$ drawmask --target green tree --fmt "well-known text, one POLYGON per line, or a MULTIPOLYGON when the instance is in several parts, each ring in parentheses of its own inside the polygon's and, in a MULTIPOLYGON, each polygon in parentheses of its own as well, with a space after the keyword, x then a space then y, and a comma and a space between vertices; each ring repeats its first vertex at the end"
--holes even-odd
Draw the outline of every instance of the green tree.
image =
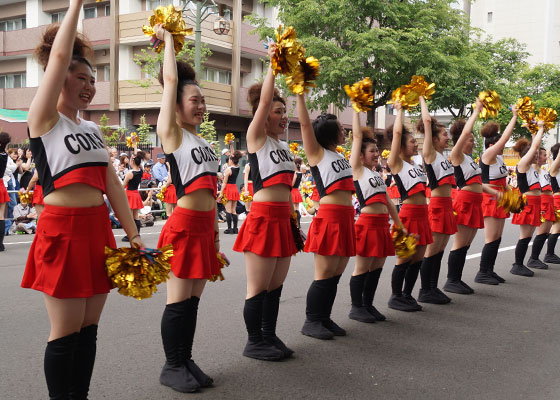
POLYGON ((105 113, 100 117, 99 127, 105 141, 107 145, 113 147, 119 142, 120 136, 118 132, 110 127, 108 125, 109 118, 108 118, 105 113))
POLYGON ((216 129, 214 125, 216 120, 209 120, 209 112, 205 112, 203 117, 203 121, 200 126, 200 131, 199 135, 211 144, 216 154, 219 155, 220 153, 220 144, 217 138, 217 133, 216 129))
POLYGON ((151 143, 149 135, 151 130, 151 125, 147 124, 145 114, 143 114, 140 118, 140 123, 136 131, 138 135, 138 142, 141 143, 151 143))

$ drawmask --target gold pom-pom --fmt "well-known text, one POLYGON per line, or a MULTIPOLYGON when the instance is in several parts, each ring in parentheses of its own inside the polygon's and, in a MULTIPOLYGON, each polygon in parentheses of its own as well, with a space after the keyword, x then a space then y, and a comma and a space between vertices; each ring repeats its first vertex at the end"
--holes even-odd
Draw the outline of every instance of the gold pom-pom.
POLYGON ((299 143, 295 142, 293 142, 289 144, 290 151, 295 155, 298 153, 299 149, 299 143))
POLYGON ((227 258, 225 254, 221 252, 217 252, 216 256, 220 265, 220 270, 219 274, 214 275, 209 278, 209 281, 214 282, 218 281, 222 281, 225 279, 221 271, 224 267, 229 267, 230 263, 229 259, 227 258))
POLYGON ((297 213, 294 211, 291 215, 290 222, 291 224, 292 234, 295 244, 296 248, 299 252, 303 250, 305 245, 305 241, 298 223, 297 217, 297 213))
POLYGON ((131 135, 131 136, 126 137, 126 141, 127 147, 132 148, 134 148, 135 145, 138 141, 138 136, 136 132, 132 132, 131 135))
POLYGON ((221 197, 220 198, 220 202, 224 205, 226 205, 228 201, 227 197, 226 197, 225 193, 222 193, 221 197))
POLYGON ((534 114, 535 106, 531 98, 527 96, 524 97, 517 100, 516 105, 518 109, 518 114, 520 118, 524 121, 526 121, 531 118, 529 117, 534 114))
POLYGON ((29 191, 25 193, 19 192, 18 193, 19 199, 21 204, 32 204, 33 192, 34 191, 29 191))
POLYGON ((356 112, 366 112, 370 110, 374 100, 374 93, 371 78, 367 77, 362 80, 353 84, 352 86, 346 85, 344 87, 345 91, 351 100, 352 106, 356 112))
POLYGON ((224 142, 225 144, 229 146, 235 139, 235 137, 233 133, 228 133, 225 135, 224 142))
POLYGON ((554 109, 550 108, 540 108, 539 113, 536 117, 537 122, 538 121, 543 121, 544 123, 544 129, 545 131, 549 131, 550 129, 554 128, 555 124, 555 122, 557 119, 557 113, 554 109))
POLYGON ((476 157, 474 161, 476 164, 479 164, 480 158, 478 157, 476 157))
POLYGON ((306 181, 301 184, 301 191, 305 194, 311 195, 313 191, 312 184, 310 181, 306 181))
POLYGON ((413 75, 411 79, 411 84, 403 85, 393 91, 391 100, 386 103, 393 104, 398 100, 404 108, 409 109, 415 107, 419 104, 419 99, 421 95, 427 100, 429 100, 435 92, 435 83, 430 83, 426 82, 424 76, 413 75))
POLYGON ((282 25, 279 25, 278 29, 275 30, 276 40, 276 49, 274 54, 271 58, 271 65, 274 75, 281 74, 290 75, 296 68, 300 60, 302 60, 305 56, 305 50, 301 43, 297 41, 297 36, 295 30, 292 26, 287 27, 284 29, 282 25))
POLYGON ((314 204, 312 200, 308 197, 308 199, 307 197, 304 203, 306 210, 308 210, 314 207, 314 204))
POLYGON ((162 187, 159 192, 159 193, 156 194, 156 198, 163 202, 165 197, 165 193, 167 189, 167 186, 162 186, 162 187))
POLYGON ((349 160, 351 155, 351 151, 347 150, 346 152, 345 150, 344 156, 346 160, 349 160))
POLYGON ((118 292, 123 295, 133 297, 139 300, 150 298, 153 293, 157 292, 157 285, 167 280, 171 268, 169 260, 173 255, 173 249, 171 244, 159 249, 147 249, 125 248, 114 249, 105 247, 107 273, 112 283, 113 287, 118 288, 118 292))
MULTIPOLYGON (((501 107, 501 103, 499 94, 493 90, 486 90, 480 92, 478 98, 482 103, 483 109, 479 115, 479 117, 484 119, 497 117, 497 115, 501 107)), ((473 109, 477 106, 473 103, 473 109)))
POLYGON ((385 150, 382 151, 381 157, 384 159, 388 159, 388 158, 390 155, 390 150, 385 149, 385 150))
POLYGON ((248 191, 243 191, 240 195, 240 200, 245 203, 250 202, 254 199, 253 198, 248 191))
POLYGON ((150 26, 143 25, 142 30, 145 35, 153 37, 154 43, 155 44, 154 51, 159 54, 164 47, 164 41, 160 41, 156 39, 154 27, 157 24, 162 24, 165 29, 171 33, 173 37, 175 53, 180 52, 183 48, 185 36, 193 34, 193 29, 187 27, 182 15, 181 10, 177 9, 171 4, 166 7, 162 6, 159 6, 154 10, 154 14, 149 19, 150 26))
POLYGON ((338 145, 336 148, 336 151, 341 154, 342 152, 343 154, 344 148, 342 146, 338 145))
POLYGON ((557 209, 555 212, 555 218, 556 222, 560 221, 560 209, 557 209))
POLYGON ((502 194, 502 199, 498 202, 498 206, 502 207, 506 213, 511 212, 516 214, 521 212, 526 204, 526 196, 521 194, 519 190, 508 186, 507 190, 502 194))
POLYGON ((286 79, 286 83, 291 92, 297 95, 309 92, 309 88, 316 87, 314 81, 318 78, 320 67, 319 61, 313 57, 308 57, 299 61, 296 67, 291 74, 287 75, 286 79))
POLYGON ((409 258, 415 254, 417 242, 416 235, 410 234, 405 234, 403 230, 400 226, 393 225, 392 230, 392 238, 396 254, 400 258, 404 259, 409 258))

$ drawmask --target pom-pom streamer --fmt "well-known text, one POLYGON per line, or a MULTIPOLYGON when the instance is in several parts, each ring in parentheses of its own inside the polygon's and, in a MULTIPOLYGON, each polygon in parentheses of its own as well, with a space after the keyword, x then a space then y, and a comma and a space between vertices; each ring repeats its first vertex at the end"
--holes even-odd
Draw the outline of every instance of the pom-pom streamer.
POLYGON ((405 234, 403 228, 399 226, 393 225, 392 230, 392 236, 393 242, 395 249, 396 255, 400 258, 409 258, 415 254, 416 250, 417 240, 416 235, 412 234, 405 234))
MULTIPOLYGON (((163 24, 163 27, 172 34, 173 38, 175 53, 179 52, 183 49, 185 36, 193 34, 193 29, 187 27, 182 15, 181 10, 178 10, 171 4, 166 7, 162 6, 157 7, 154 11, 154 13, 149 19, 150 26, 143 25, 142 30, 145 35, 155 37, 155 33, 154 26, 158 24, 163 24)), ((154 52, 159 53, 164 47, 164 41, 155 40, 153 44, 154 52)))
POLYGON ((352 86, 348 85, 344 86, 345 91, 351 100, 352 106, 356 112, 366 112, 370 110, 374 100, 374 95, 372 83, 371 79, 367 77, 362 80, 353 84, 352 86))

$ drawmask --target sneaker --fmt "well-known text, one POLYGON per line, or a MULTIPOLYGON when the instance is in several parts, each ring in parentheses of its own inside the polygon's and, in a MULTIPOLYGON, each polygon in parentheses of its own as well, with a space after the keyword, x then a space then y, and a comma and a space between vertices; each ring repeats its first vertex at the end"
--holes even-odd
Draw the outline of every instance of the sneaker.
POLYGON ((381 313, 372 305, 368 306, 366 306, 367 311, 372 315, 374 316, 377 321, 385 321, 386 319, 386 317, 381 313))
POLYGON ((211 378, 202 371, 196 364, 192 359, 186 361, 186 366, 188 370, 195 378, 198 383, 199 383, 200 387, 208 387, 212 385, 213 383, 213 379, 211 378))
POLYGON ((283 352, 271 344, 267 343, 264 340, 259 342, 254 342, 248 341, 242 354, 246 357, 267 361, 278 361, 284 358, 283 352))
POLYGON ((322 321, 323 326, 333 333, 334 336, 346 336, 346 331, 335 323, 332 319, 328 318, 328 319, 322 321))
POLYGON ((560 257, 554 254, 546 254, 544 258, 544 262, 549 263, 556 264, 560 264, 560 257))
POLYGON ((447 281, 443 288, 444 291, 452 293, 459 294, 467 295, 473 293, 466 288, 466 287, 461 284, 461 281, 455 281, 447 280, 447 281))
POLYGON ((446 296, 444 295, 449 301, 445 300, 444 298, 439 295, 435 289, 420 289, 418 298, 418 302, 428 303, 431 304, 445 304, 449 303, 450 299, 446 296))
POLYGON ((421 309, 414 305, 410 302, 401 294, 397 295, 396 294, 392 294, 389 300, 388 304, 389 308, 401 311, 410 312, 418 311, 421 309))
POLYGON ((162 370, 160 377, 160 383, 171 388, 176 391, 183 393, 191 393, 197 391, 200 387, 200 385, 195 378, 190 372, 184 364, 176 367, 171 366, 166 362, 162 370))
POLYGON ((280 339, 275 335, 273 336, 264 336, 263 339, 265 342, 274 346, 283 352, 283 354, 284 358, 288 358, 292 356, 294 352, 294 351, 286 346, 281 339, 280 339))
POLYGON ((535 259, 530 257, 528 260, 527 267, 529 267, 537 269, 548 269, 548 265, 544 263, 538 259, 535 259))
POLYGON ((490 273, 492 277, 498 281, 500 283, 504 283, 507 281, 492 270, 490 273))
POLYGON ((376 319, 373 315, 369 313, 366 307, 362 306, 358 306, 352 305, 351 310, 349 314, 349 318, 360 322, 369 323, 375 323, 376 319))
POLYGON ((498 285, 499 281, 489 273, 485 272, 479 271, 476 276, 474 280, 474 282, 482 284, 493 285, 498 285))
POLYGON ((307 318, 302 328, 301 333, 308 336, 323 340, 328 340, 333 339, 334 335, 330 330, 323 326, 322 321, 308 321, 307 318))
POLYGON ((527 268, 526 266, 517 264, 514 263, 510 271, 512 274, 521 276, 530 277, 534 276, 534 272, 527 268))

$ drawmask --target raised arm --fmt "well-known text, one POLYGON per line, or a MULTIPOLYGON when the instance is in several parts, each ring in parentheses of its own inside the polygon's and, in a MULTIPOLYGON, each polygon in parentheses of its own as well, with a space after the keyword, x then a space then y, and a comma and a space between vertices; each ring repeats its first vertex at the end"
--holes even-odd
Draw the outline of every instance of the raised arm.
POLYGON ((179 147, 181 138, 179 134, 180 130, 177 124, 176 113, 177 95, 178 75, 172 34, 163 28, 161 24, 157 24, 154 28, 156 32, 156 37, 165 43, 162 75, 163 83, 163 91, 161 105, 159 112, 156 131, 162 142, 163 147, 168 154, 179 147))
POLYGON ((248 187, 249 178, 250 170, 250 165, 251 164, 247 163, 244 168, 244 191, 248 193, 249 192, 248 187))
POLYGON ((363 134, 361 129, 360 118, 360 113, 355 111, 354 111, 353 115, 352 132, 352 145, 350 159, 349 161, 352 168, 354 179, 359 179, 362 175, 363 171, 362 170, 363 166, 360 155, 361 155, 361 149, 363 141, 363 134))
POLYGON ((424 141, 422 151, 423 159, 426 164, 430 164, 434 162, 436 156, 436 152, 433 146, 433 139, 431 125, 432 119, 429 113, 425 99, 422 95, 419 99, 421 108, 421 115, 424 128, 424 141))
MULTIPOLYGON (((267 73, 262 86, 258 107, 248 128, 246 137, 247 143, 247 148, 250 153, 254 153, 262 147, 266 141, 265 125, 272 107, 274 94, 275 76, 269 63, 267 73)), ((272 44, 269 46, 268 53, 269 59, 272 57, 276 48, 276 44, 272 44)))
POLYGON ((518 172, 524 173, 528 171, 530 167, 533 162, 541 144, 543 134, 544 130, 543 121, 538 121, 539 129, 536 135, 533 137, 529 151, 521 158, 517 165, 518 172))
POLYGON ((467 142, 472 131, 475 123, 482 109, 482 103, 477 97, 476 101, 476 105, 470 117, 467 121, 458 140, 453 147, 450 155, 452 164, 455 166, 459 165, 464 161, 463 148, 467 142))
POLYGON ((51 48, 48 63, 46 67, 44 75, 29 108, 29 113, 27 121, 29 128, 30 135, 32 138, 41 136, 47 132, 55 125, 58 120, 57 104, 72 59, 73 47, 77 29, 77 25, 81 8, 84 0, 71 0, 68 10, 57 33, 51 48))
POLYGON ((394 106, 397 111, 396 119, 395 119, 393 127, 393 135, 390 154, 387 161, 392 174, 395 175, 399 173, 402 168, 402 161, 400 157, 401 146, 402 130, 402 107, 400 102, 396 101, 394 104, 394 106))
POLYGON ((485 150, 482 156, 482 160, 485 164, 489 164, 497 155, 501 154, 506 144, 510 138, 514 128, 517 121, 518 109, 516 105, 512 105, 512 111, 513 115, 509 123, 497 143, 485 150))
POLYGON ((549 172, 551 176, 556 177, 560 168, 560 158, 558 154, 557 156, 552 163, 550 167, 549 172))
POLYGON ((305 102, 305 98, 303 94, 297 95, 297 111, 301 129, 304 149, 310 166, 315 166, 320 162, 323 156, 323 148, 318 142, 316 138, 305 102))

